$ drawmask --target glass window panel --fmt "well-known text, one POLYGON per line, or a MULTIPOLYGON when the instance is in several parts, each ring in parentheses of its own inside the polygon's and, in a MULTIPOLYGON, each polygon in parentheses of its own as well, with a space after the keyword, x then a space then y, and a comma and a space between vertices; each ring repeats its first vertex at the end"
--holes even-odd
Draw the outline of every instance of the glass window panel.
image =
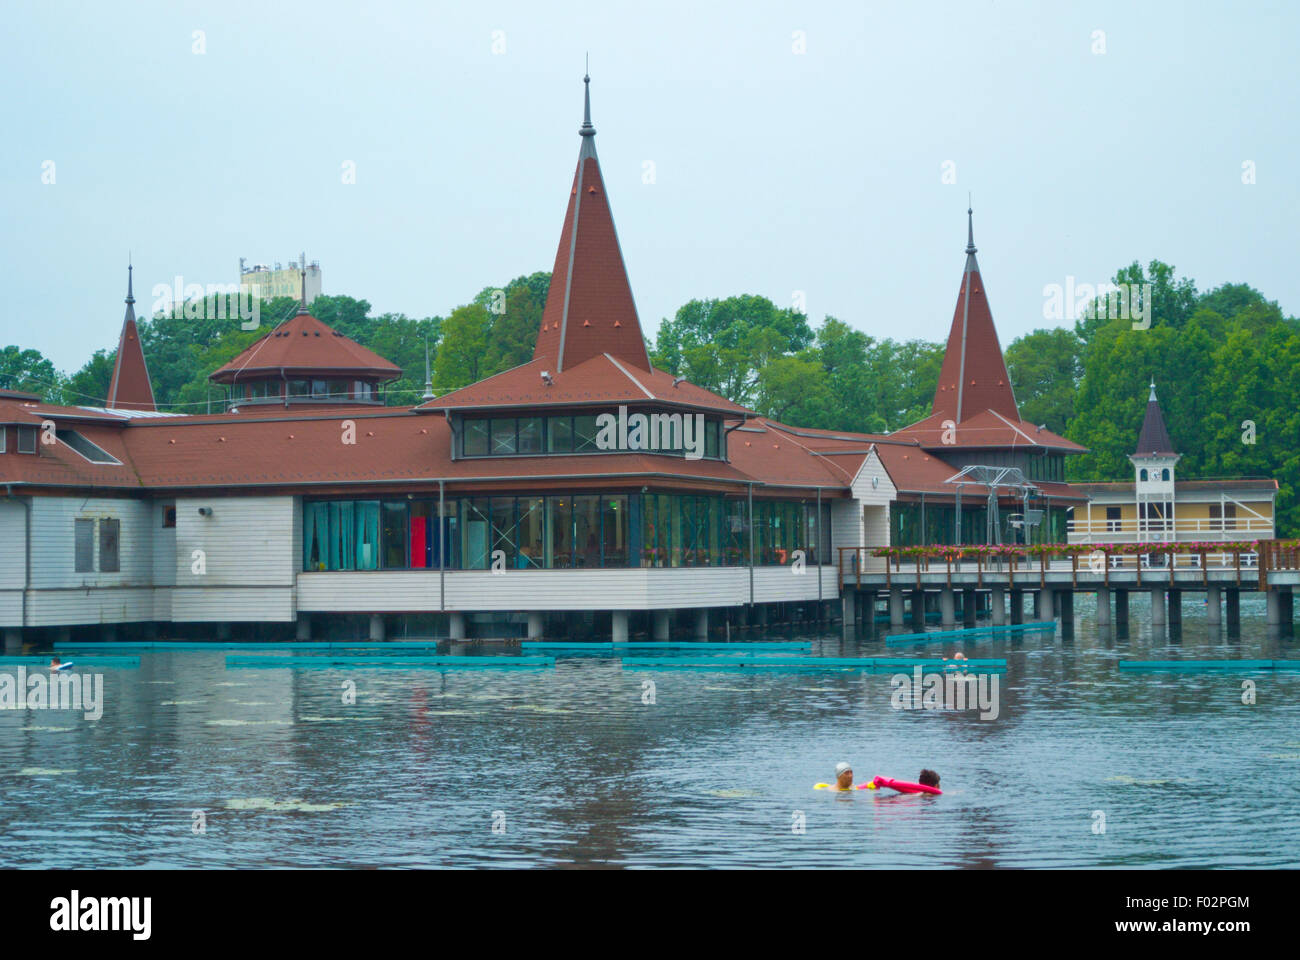
POLYGON ((379 568, 380 540, 380 501, 361 501, 356 504, 355 511, 356 533, 356 570, 374 570, 379 568))
POLYGON ((720 442, 721 422, 716 420, 707 420, 705 426, 705 447, 704 454, 706 458, 716 459, 720 457, 720 442))
POLYGON ((596 439, 598 432, 595 416, 575 416, 574 421, 574 452, 587 453, 599 452, 596 443, 596 439))
POLYGON ((408 519, 408 504, 404 501, 385 501, 382 506, 382 566, 386 569, 404 569, 412 566, 407 557, 410 535, 408 519))
POLYGON ((94 535, 95 523, 94 519, 74 519, 75 572, 93 572, 94 535))
POLYGON ((497 418, 491 420, 491 451, 493 456, 511 455, 517 452, 517 422, 515 418, 497 418))
POLYGON ((487 569, 489 564, 490 524, 489 503, 488 498, 467 498, 461 501, 461 527, 463 539, 463 567, 467 569, 487 569))
POLYGON ((470 419, 463 422, 463 450, 464 456, 486 456, 489 451, 489 421, 485 419, 470 419))
POLYGON ((629 522, 628 497, 624 495, 601 497, 603 541, 602 565, 608 567, 622 567, 628 565, 628 544, 629 522))
POLYGON ((547 448, 549 452, 560 453, 568 453, 573 451, 573 418, 568 416, 561 417, 549 417, 547 425, 547 448))
POLYGON ((573 508, 571 499, 567 497, 547 497, 548 523, 547 527, 548 545, 546 556, 546 566, 556 568, 573 566, 573 508))
POLYGON ((515 497, 492 497, 490 506, 491 530, 491 548, 492 554, 489 558, 489 567, 494 559, 499 559, 496 555, 498 550, 504 555, 505 569, 515 569, 518 563, 517 534, 515 507, 515 497))
POLYGON ((36 452, 37 440, 37 428, 33 426, 17 426, 17 449, 19 453, 33 454, 36 452))
POLYGON ((600 567, 601 518, 599 495, 581 495, 573 498, 574 535, 574 565, 584 567, 600 567))
POLYGON ((520 569, 529 569, 542 568, 545 564, 545 497, 519 498, 518 503, 518 542, 519 560, 518 565, 520 569))
POLYGON ((543 420, 539 417, 519 418, 518 427, 518 443, 517 452, 521 454, 543 452, 543 420))

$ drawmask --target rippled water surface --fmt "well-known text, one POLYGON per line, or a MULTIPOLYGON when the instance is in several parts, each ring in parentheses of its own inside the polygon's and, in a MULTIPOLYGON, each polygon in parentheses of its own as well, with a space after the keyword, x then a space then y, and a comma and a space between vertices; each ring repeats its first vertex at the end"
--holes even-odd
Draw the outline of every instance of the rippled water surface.
POLYGON ((890 674, 827 671, 645 670, 621 667, 616 657, 561 657, 554 668, 511 670, 226 669, 224 651, 142 651, 140 669, 103 669, 106 705, 99 721, 68 711, 0 711, 0 866, 69 867, 457 866, 492 865, 983 867, 988 866, 1299 866, 1300 850, 1300 674, 1120 674, 1119 658, 1300 657, 1292 636, 1270 634, 1247 601, 1240 639, 1207 627, 1189 601, 1180 638, 1154 637, 1135 598, 1131 640, 1100 634, 1085 610, 1071 638, 1042 634, 958 646, 888 647, 877 638, 772 631, 768 639, 812 639, 814 653, 832 656, 942 654, 1007 657, 997 720, 981 720, 975 712, 892 709, 890 674), (941 772, 941 798, 813 791, 841 758, 852 762, 858 782, 877 774, 912 780, 923 765, 941 772), (1255 682, 1257 703, 1241 702, 1246 680, 1255 682), (342 703, 347 682, 355 682, 356 704, 342 703), (644 681, 654 681, 654 704, 643 703, 644 681))

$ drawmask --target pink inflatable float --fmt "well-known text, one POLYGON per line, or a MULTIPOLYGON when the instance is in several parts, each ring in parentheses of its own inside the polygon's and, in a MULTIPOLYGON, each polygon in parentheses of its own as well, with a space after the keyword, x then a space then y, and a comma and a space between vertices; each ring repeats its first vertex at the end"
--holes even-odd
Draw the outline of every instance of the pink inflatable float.
POLYGON ((859 788, 888 788, 903 793, 924 793, 936 795, 941 795, 942 791, 938 788, 916 783, 902 781, 877 776, 868 784, 864 784, 859 788))

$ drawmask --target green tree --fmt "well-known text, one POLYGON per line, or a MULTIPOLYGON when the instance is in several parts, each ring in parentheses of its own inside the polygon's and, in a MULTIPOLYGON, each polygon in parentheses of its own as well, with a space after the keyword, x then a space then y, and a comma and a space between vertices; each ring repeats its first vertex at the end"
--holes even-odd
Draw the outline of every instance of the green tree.
POLYGON ((0 348, 0 388, 39 395, 47 402, 58 403, 63 401, 64 378, 60 375, 51 362, 35 349, 26 349, 11 345, 0 348))
POLYGON ((1063 436, 1073 415, 1075 397, 1083 372, 1081 344, 1073 331, 1063 328, 1038 329, 1013 341, 1006 351, 1005 358, 1013 390, 1023 418, 1035 424, 1043 424, 1052 431, 1063 436))

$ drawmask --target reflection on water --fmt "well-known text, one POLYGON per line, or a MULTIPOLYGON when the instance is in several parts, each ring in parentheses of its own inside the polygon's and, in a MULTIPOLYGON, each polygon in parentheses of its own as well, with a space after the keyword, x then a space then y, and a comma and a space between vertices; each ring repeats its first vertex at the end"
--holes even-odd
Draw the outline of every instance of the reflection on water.
MULTIPOLYGON (((1120 675, 1115 663, 1128 658, 1300 657, 1293 637, 1269 635, 1259 616, 1245 619, 1239 637, 1208 627, 1189 601, 1180 633, 1153 637, 1135 598, 1132 638, 1100 632, 1085 614, 1071 638, 1041 634, 967 645, 967 655, 1007 657, 998 719, 981 722, 976 712, 891 710, 889 673, 622 670, 613 658, 560 658, 553 669, 496 671, 225 670, 223 653, 190 650, 143 652, 139 670, 105 670, 105 715, 89 722, 78 712, 0 712, 0 866, 89 867, 556 865, 687 866, 1300 866, 1300 675, 1120 675), (877 774, 913 781, 923 765, 941 772, 941 797, 812 791, 842 758, 852 764, 859 783, 877 774), (1255 684, 1257 703, 1241 703, 1245 682, 1255 684), (645 680, 655 681, 653 704, 642 702, 645 680), (355 704, 345 703, 348 681, 355 682, 355 704)), ((950 654, 962 647, 887 648, 879 638, 785 632, 770 632, 771 639, 813 639, 814 652, 828 656, 950 654)))

